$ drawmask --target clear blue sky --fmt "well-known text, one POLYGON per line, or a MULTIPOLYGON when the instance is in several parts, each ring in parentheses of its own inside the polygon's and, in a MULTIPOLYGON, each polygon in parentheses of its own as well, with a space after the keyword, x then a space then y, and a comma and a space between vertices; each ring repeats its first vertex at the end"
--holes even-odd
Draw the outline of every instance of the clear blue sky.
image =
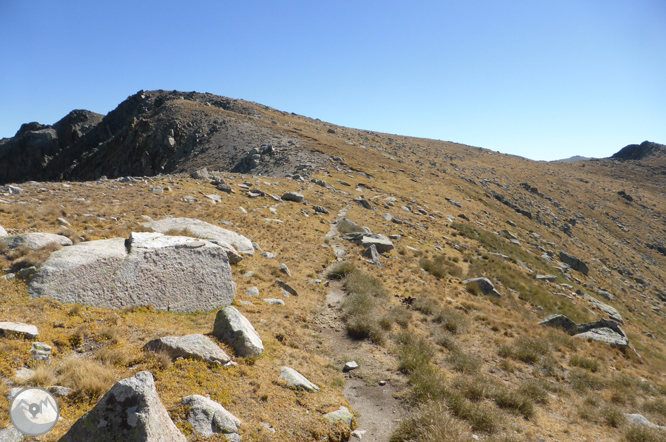
POLYGON ((22 123, 31 121, 52 124, 74 109, 86 109, 105 114, 138 90, 158 89, 206 92, 249 100, 348 127, 453 141, 541 160, 551 160, 577 155, 607 157, 625 145, 646 140, 666 143, 666 0, 655 0, 403 1, 169 1, 80 1, 0 0, 0 138, 13 136, 22 123))

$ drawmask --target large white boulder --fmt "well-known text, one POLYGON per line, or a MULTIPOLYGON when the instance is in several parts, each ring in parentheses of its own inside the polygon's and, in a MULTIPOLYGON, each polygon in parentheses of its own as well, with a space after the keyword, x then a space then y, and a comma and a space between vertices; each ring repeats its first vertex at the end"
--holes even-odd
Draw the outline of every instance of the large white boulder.
POLYGON ((211 242, 189 237, 163 235, 159 233, 135 233, 127 240, 120 238, 82 243, 54 252, 30 281, 29 292, 34 297, 48 297, 62 302, 75 303, 114 309, 143 306, 151 306, 158 310, 166 310, 182 313, 211 310, 229 305, 234 300, 236 287, 233 281, 228 257, 223 248, 211 242))
POLYGON ((233 347, 237 355, 243 357, 247 357, 260 356, 264 349, 263 344, 259 336, 249 320, 245 317, 233 306, 229 306, 217 312, 212 335, 226 342, 233 347))
POLYGON ((161 402, 156 390, 153 377, 150 372, 144 371, 137 374, 133 377, 122 380, 113 386, 102 398, 92 410, 79 419, 58 442, 96 441, 101 442, 121 441, 130 442, 161 442, 165 441, 186 442, 187 438, 180 432, 171 419, 167 411, 161 402))
POLYGON ((230 245, 243 254, 254 255, 254 249, 251 241, 247 238, 237 233, 197 219, 185 218, 167 218, 157 221, 145 223, 142 226, 152 228, 155 232, 165 233, 171 231, 181 231, 186 230, 196 237, 220 244, 221 243, 230 245))
MULTIPOLYGON (((4 244, 10 249, 18 248, 18 247, 23 246, 33 250, 38 249, 51 243, 55 243, 64 246, 72 245, 72 241, 68 238, 61 235, 49 233, 24 233, 24 234, 5 236, 0 239, 0 244, 4 244)), ((1 230, 0 232, 0 236, 3 236, 1 230)))

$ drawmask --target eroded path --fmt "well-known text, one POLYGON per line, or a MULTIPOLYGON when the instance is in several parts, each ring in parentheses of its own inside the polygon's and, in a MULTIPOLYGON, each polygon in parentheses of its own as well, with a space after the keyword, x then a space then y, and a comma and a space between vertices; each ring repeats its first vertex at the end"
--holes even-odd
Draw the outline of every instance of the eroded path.
MULTIPOLYGON (((339 281, 330 281, 326 304, 320 312, 318 320, 325 343, 335 362, 341 366, 347 361, 357 361, 359 368, 345 374, 344 393, 357 418, 358 430, 365 431, 361 439, 365 442, 387 442, 397 426, 407 414, 401 402, 397 397, 405 388, 404 379, 397 373, 394 359, 385 348, 374 345, 366 341, 356 341, 347 336, 341 317, 340 307, 346 295, 339 281)), ((336 223, 346 216, 349 206, 339 212, 336 218, 331 224, 330 231, 325 235, 338 261, 343 261, 347 253, 344 245, 334 239, 338 234, 336 223)))

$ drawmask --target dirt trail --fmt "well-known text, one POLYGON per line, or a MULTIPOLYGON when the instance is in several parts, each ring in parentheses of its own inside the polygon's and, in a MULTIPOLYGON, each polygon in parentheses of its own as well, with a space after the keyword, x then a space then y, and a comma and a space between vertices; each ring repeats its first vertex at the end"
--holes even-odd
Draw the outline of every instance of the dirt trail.
MULTIPOLYGON (((348 337, 341 319, 340 307, 345 297, 340 281, 331 281, 326 299, 326 304, 320 313, 319 320, 321 332, 330 351, 337 363, 343 364, 348 361, 357 361, 359 368, 345 374, 344 394, 356 415, 358 430, 365 431, 362 436, 363 442, 387 442, 397 426, 407 414, 400 401, 395 397, 405 389, 404 380, 396 372, 393 358, 384 348, 376 346, 366 341, 356 341, 348 337)), ((343 260, 346 253, 344 245, 332 239, 338 235, 336 222, 346 216, 349 205, 337 214, 338 215, 331 225, 330 230, 326 236, 339 261, 343 260)))

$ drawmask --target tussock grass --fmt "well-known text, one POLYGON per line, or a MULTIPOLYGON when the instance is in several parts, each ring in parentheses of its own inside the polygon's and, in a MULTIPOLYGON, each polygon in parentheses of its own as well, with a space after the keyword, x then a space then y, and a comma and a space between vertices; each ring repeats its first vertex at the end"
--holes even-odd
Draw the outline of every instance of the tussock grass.
POLYGON ((540 361, 544 356, 548 356, 551 351, 549 344, 543 340, 536 338, 525 336, 521 336, 514 341, 512 346, 503 346, 499 348, 498 355, 502 357, 508 357, 530 364, 534 364, 540 361))
POLYGON ((410 373, 429 364, 434 354, 431 346, 426 340, 414 337, 413 334, 407 333, 401 333, 397 339, 400 344, 398 348, 399 365, 399 369, 406 373, 410 373))
POLYGON ((571 366, 582 368, 594 373, 599 371, 599 365, 598 361, 577 356, 573 355, 570 359, 569 362, 571 366))
POLYGON ((443 403, 431 401, 421 406, 417 412, 402 422, 398 428, 393 434, 389 440, 391 442, 456 442, 471 439, 471 435, 466 426, 459 421, 447 415, 447 408, 443 403))
POLYGON ((648 427, 632 425, 625 431, 623 440, 627 442, 666 442, 666 435, 663 430, 656 429, 648 427))
POLYGON ((440 279, 450 276, 460 278, 462 275, 462 268, 447 260, 446 255, 440 255, 430 259, 423 257, 419 262, 419 265, 428 273, 440 279))
POLYGON ((12 272, 17 272, 22 269, 27 268, 32 266, 39 267, 47 260, 54 251, 60 250, 63 247, 56 243, 50 243, 36 250, 32 250, 24 246, 9 250, 5 254, 7 258, 11 260, 11 264, 10 268, 12 272))
POLYGON ((453 370, 457 372, 462 373, 468 374, 476 372, 481 366, 481 362, 477 358, 473 357, 459 349, 451 352, 446 360, 453 370))
POLYGON ((373 343, 380 344, 384 342, 387 325, 382 319, 383 327, 380 321, 384 315, 381 312, 382 302, 387 302, 388 294, 381 281, 365 274, 357 269, 347 275, 343 282, 349 294, 342 303, 343 316, 349 336, 356 339, 370 339, 373 343))
POLYGON ((426 315, 430 315, 434 314, 437 310, 439 305, 437 301, 431 298, 423 297, 419 297, 415 299, 413 304, 413 308, 418 311, 426 315))
POLYGON ((590 372, 579 370, 572 370, 569 374, 568 378, 574 391, 581 393, 590 390, 601 390, 607 387, 608 383, 607 381, 599 376, 588 373, 590 372))
POLYGON ((73 389, 73 396, 77 397, 93 399, 98 398, 109 390, 112 385, 118 380, 118 375, 116 371, 108 365, 93 359, 81 358, 70 358, 61 362, 57 369, 58 374, 57 379, 59 384, 73 389))
POLYGON ((344 278, 356 270, 356 266, 351 262, 347 261, 343 261, 335 264, 330 268, 326 274, 327 279, 332 279, 339 280, 344 278))
POLYGON ((465 315, 462 313, 453 309, 444 308, 439 311, 433 320, 442 325, 443 329, 452 334, 460 334, 466 331, 468 327, 468 321, 465 315))

